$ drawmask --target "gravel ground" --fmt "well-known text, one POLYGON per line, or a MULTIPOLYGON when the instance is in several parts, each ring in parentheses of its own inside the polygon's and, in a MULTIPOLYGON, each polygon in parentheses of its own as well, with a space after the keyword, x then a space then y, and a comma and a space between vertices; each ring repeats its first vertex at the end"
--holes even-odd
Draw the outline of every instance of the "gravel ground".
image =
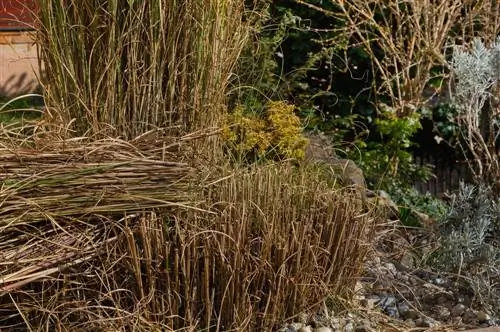
POLYGON ((500 320, 492 315, 474 299, 474 295, 465 281, 452 275, 436 272, 423 268, 421 262, 431 252, 437 241, 433 233, 421 229, 419 230, 393 232, 379 241, 377 247, 367 259, 364 276, 357 284, 357 291, 349 310, 340 310, 336 312, 327 306, 317 313, 304 313, 282 327, 278 332, 331 332, 335 331, 358 332, 383 331, 456 331, 500 325, 500 320))

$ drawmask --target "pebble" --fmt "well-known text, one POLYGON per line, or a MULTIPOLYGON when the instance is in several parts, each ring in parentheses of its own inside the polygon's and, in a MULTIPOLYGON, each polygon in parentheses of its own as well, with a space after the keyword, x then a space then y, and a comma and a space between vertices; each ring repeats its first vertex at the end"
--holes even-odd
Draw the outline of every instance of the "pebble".
POLYGON ((439 319, 444 320, 448 319, 451 315, 450 311, 447 307, 443 306, 438 306, 434 308, 436 309, 435 310, 436 314, 439 318, 439 319))
POLYGON ((447 281, 441 278, 436 278, 433 280, 434 284, 435 284, 439 286, 441 286, 445 284, 446 282, 447 281))
POLYGON ((354 326, 352 322, 347 322, 345 326, 344 325, 344 330, 342 331, 347 332, 354 332, 355 330, 354 326))
POLYGON ((387 296, 379 301, 378 306, 379 306, 383 309, 385 309, 389 307, 391 307, 396 304, 396 298, 393 296, 387 296))
POLYGON ((462 316, 464 313, 466 309, 466 306, 464 304, 460 303, 457 303, 451 310, 451 314, 454 316, 462 316))
POLYGON ((387 263, 386 262, 385 267, 387 270, 388 271, 393 275, 391 276, 396 276, 398 272, 398 271, 394 264, 392 263, 387 263))
POLYGON ((312 327, 308 325, 309 326, 304 326, 299 329, 298 332, 313 332, 312 327))
POLYGON ((333 330, 331 328, 327 327, 321 327, 317 328, 313 331, 316 332, 333 332, 333 330))
POLYGON ((431 319, 427 318, 419 318, 415 320, 415 323, 417 327, 423 327, 430 328, 435 326, 435 324, 431 319))
POLYGON ((489 321, 491 318, 491 316, 485 312, 483 311, 478 311, 476 314, 476 318, 480 323, 489 321))

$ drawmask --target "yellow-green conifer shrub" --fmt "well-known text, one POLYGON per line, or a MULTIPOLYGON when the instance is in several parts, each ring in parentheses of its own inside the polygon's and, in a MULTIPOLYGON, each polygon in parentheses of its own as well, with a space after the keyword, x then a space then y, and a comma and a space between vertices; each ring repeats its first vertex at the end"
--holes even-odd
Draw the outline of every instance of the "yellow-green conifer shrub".
POLYGON ((227 116, 225 125, 223 129, 223 137, 229 148, 230 152, 247 160, 267 158, 268 159, 303 159, 305 154, 305 148, 308 143, 308 139, 304 136, 300 119, 294 113, 295 106, 283 101, 271 101, 266 105, 264 113, 260 116, 253 114, 246 114, 243 106, 237 106, 234 111, 227 116))

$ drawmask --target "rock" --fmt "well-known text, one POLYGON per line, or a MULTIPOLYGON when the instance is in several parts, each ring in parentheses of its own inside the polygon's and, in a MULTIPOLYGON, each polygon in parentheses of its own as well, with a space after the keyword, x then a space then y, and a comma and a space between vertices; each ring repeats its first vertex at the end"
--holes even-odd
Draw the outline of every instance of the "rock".
POLYGON ((394 306, 396 303, 396 298, 393 296, 387 296, 385 297, 379 301, 378 306, 382 308, 382 309, 386 309, 388 307, 394 306))
POLYGON ((331 328, 327 327, 321 327, 317 328, 313 331, 316 332, 333 332, 333 330, 331 328))
POLYGON ((491 316, 485 312, 483 311, 478 311, 476 314, 476 319, 477 319, 479 323, 483 323, 488 321, 491 320, 491 316))
POLYGON ((466 306, 461 303, 457 303, 451 310, 452 317, 453 316, 462 316, 464 313, 466 309, 466 306))
POLYGON ((372 331, 372 329, 368 320, 363 320, 359 322, 358 322, 355 327, 355 332, 368 332, 372 331))
POLYGON ((338 177, 344 186, 351 186, 361 193, 363 201, 365 201, 367 189, 365 178, 362 171, 352 160, 344 159, 339 159, 336 155, 331 141, 328 137, 321 133, 316 133, 310 132, 305 134, 309 141, 309 142, 305 149, 305 159, 308 161, 326 163, 338 177))
POLYGON ((419 312, 410 308, 410 306, 406 303, 405 302, 398 304, 398 306, 397 306, 400 316, 404 319, 417 319, 419 316, 419 312))
POLYGON ((313 332, 313 331, 312 327, 308 325, 309 326, 304 326, 299 329, 298 332, 313 332))
POLYGON ((400 316, 398 311, 396 307, 395 306, 393 307, 389 307, 384 310, 384 311, 389 317, 394 318, 399 318, 400 316))
POLYGON ((369 201, 375 206, 382 208, 386 218, 391 219, 399 219, 399 208, 397 205, 390 197, 386 192, 381 190, 378 194, 373 197, 370 197, 369 201))
POLYGON ((416 327, 416 324, 414 320, 412 319, 406 319, 405 321, 406 325, 413 328, 414 327, 416 327))
POLYGON ((396 276, 398 272, 398 271, 395 265, 394 264, 389 262, 385 264, 385 268, 388 269, 386 270, 392 274, 392 276, 396 276))
POLYGON ((464 304, 466 306, 470 306, 472 302, 472 301, 471 297, 467 295, 462 295, 464 296, 459 296, 458 301, 460 303, 464 304))
POLYGON ((436 306, 434 311, 439 319, 440 320, 447 320, 451 315, 450 311, 447 307, 443 306, 436 306))
POLYGON ((435 278, 433 281, 433 283, 439 286, 442 286, 446 284, 448 282, 445 279, 441 278, 437 277, 439 278, 435 278))
POLYGON ((354 324, 350 321, 346 323, 343 330, 345 332, 353 332, 355 331, 354 324))
POLYGON ((477 319, 476 312, 473 310, 469 308, 467 309, 466 309, 462 317, 463 317, 463 322, 467 324, 471 324, 472 323, 477 319))
POLYGON ((421 327, 430 328, 436 326, 436 324, 432 319, 428 318, 419 318, 415 320, 415 323, 417 327, 421 327))

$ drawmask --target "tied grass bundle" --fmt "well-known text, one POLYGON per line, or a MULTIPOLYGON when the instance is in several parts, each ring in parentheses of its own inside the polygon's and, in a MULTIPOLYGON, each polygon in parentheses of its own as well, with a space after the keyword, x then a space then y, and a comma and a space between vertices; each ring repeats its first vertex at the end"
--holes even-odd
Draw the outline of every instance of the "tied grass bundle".
POLYGON ((180 157, 161 148, 137 149, 131 144, 116 140, 103 140, 88 144, 80 144, 68 145, 61 148, 40 150, 27 148, 13 149, 0 145, 0 230, 4 231, 14 225, 61 218, 78 218, 91 215, 122 216, 126 212, 130 212, 171 207, 175 205, 189 205, 193 192, 189 190, 194 168, 185 163, 173 161, 180 157))

